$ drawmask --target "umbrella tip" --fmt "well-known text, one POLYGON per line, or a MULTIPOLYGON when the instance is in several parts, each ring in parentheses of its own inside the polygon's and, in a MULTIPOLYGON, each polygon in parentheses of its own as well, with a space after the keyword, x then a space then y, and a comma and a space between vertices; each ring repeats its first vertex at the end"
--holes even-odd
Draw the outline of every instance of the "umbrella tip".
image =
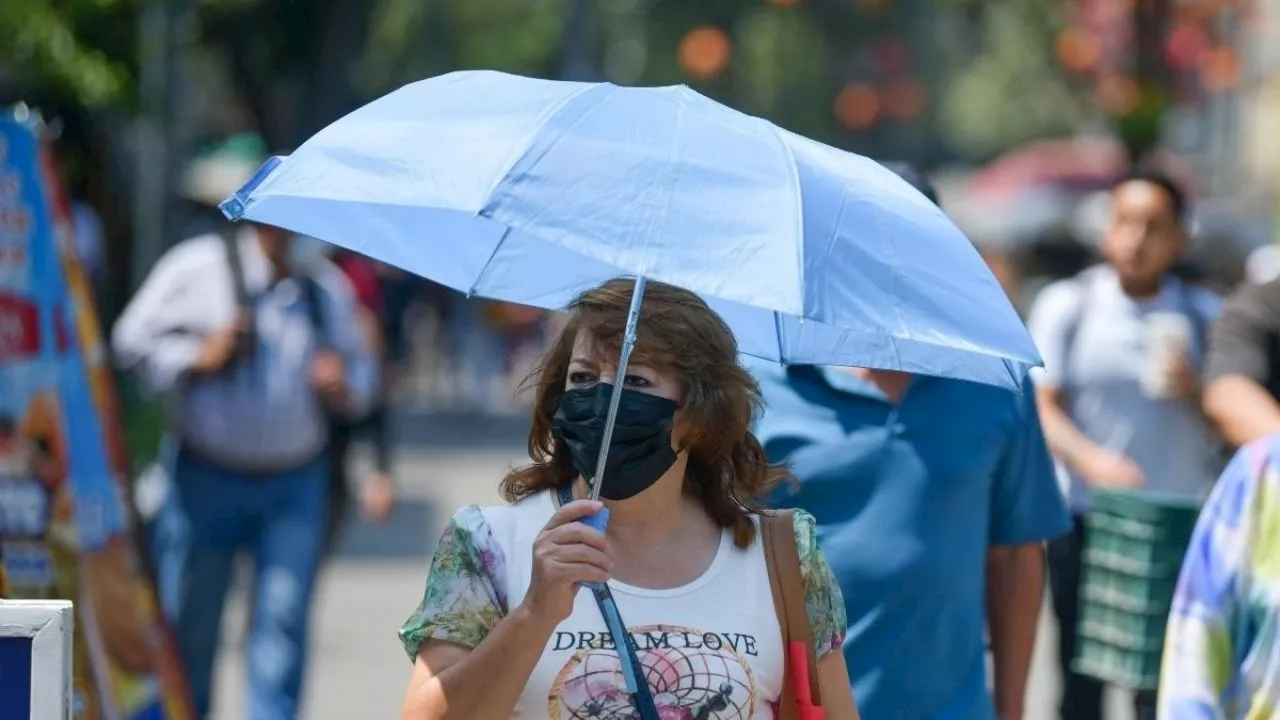
POLYGON ((230 221, 236 221, 243 218, 246 208, 248 198, 261 184, 282 162, 284 158, 280 156, 274 156, 267 159, 249 181, 217 206, 230 221))

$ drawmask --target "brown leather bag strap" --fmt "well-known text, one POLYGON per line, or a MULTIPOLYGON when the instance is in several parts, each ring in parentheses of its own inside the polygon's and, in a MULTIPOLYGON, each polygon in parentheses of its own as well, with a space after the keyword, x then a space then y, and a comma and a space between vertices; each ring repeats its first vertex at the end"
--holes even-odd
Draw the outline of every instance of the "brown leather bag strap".
POLYGON ((797 715, 795 682, 788 657, 788 649, 791 642, 802 642, 806 646, 811 701, 814 705, 821 706, 821 695, 817 669, 817 663, 807 609, 799 555, 794 530, 794 513, 790 510, 767 512, 761 515, 761 535, 775 608, 779 624, 782 629, 785 673, 783 689, 779 704, 780 720, 789 720, 797 715))

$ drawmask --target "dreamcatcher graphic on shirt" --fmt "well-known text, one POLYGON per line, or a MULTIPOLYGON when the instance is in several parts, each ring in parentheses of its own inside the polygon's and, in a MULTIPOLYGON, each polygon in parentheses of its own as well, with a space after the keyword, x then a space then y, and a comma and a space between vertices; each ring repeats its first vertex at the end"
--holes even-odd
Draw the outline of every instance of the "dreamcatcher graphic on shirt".
MULTIPOLYGON (((747 659, 728 643, 704 641, 718 636, 690 628, 662 625, 629 628, 631 635, 637 639, 638 658, 662 720, 754 720, 758 692, 754 676, 747 659), (692 637, 696 642, 681 641, 692 637)), ((548 700, 548 710, 551 720, 632 720, 638 713, 625 689, 618 651, 610 647, 580 649, 564 665, 552 686, 548 700)))

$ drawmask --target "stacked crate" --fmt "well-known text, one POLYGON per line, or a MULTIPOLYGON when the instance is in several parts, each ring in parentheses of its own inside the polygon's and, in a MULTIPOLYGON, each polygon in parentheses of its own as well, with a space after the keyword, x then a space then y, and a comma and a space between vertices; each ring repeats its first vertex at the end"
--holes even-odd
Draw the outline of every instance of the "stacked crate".
POLYGON ((1182 563, 1197 518, 1200 502, 1150 493, 1096 491, 1092 510, 1087 519, 1075 670, 1114 685, 1137 690, 1155 690, 1158 684, 1165 629, 1182 563))

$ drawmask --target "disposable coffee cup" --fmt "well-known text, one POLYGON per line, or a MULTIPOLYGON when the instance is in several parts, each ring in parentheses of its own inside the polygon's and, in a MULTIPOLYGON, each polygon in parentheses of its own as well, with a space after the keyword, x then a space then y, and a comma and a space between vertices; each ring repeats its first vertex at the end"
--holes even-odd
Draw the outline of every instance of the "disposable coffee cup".
POLYGON ((1171 371, 1178 359, 1187 355, 1190 349, 1192 331, 1191 322, 1184 314, 1173 312, 1161 312, 1148 315, 1146 321, 1147 358, 1142 383, 1143 392, 1151 398, 1170 398, 1177 390, 1170 381, 1171 371))

